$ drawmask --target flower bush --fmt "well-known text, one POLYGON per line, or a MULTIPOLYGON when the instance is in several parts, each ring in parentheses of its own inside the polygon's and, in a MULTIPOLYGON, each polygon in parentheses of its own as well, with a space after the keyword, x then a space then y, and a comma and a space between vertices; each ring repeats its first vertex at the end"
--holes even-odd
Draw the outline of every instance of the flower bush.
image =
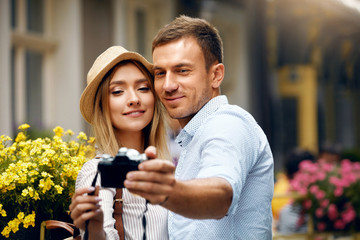
POLYGON ((314 226, 316 230, 320 232, 329 231, 350 231, 355 232, 360 230, 360 163, 345 159, 338 164, 332 164, 320 161, 315 163, 308 161, 304 161, 299 165, 299 169, 291 183, 292 189, 301 195, 295 202, 301 204, 303 213, 311 215, 314 221, 314 226))
POLYGON ((76 141, 72 139, 74 134, 71 130, 64 131, 61 127, 57 127, 53 130, 55 134, 52 138, 45 137, 34 140, 28 139, 27 130, 30 126, 27 123, 19 126, 19 131, 14 142, 10 137, 3 135, 0 138, 0 223, 0 227, 1 235, 7 238, 11 236, 23 228, 34 227, 39 222, 38 219, 44 220, 60 218, 65 215, 68 209, 75 186, 76 177, 83 164, 94 155, 95 151, 94 144, 94 138, 88 139, 85 133, 81 132, 78 135, 76 141))

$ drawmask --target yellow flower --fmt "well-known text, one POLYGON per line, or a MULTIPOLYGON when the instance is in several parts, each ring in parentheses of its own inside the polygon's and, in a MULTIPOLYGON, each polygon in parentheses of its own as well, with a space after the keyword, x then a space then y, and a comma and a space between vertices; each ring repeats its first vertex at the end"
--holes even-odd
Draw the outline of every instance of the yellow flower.
POLYGON ((19 142, 27 140, 26 139, 26 137, 24 133, 23 132, 19 132, 15 140, 15 142, 19 142))
POLYGON ((86 142, 87 138, 87 137, 85 133, 83 132, 79 132, 78 136, 76 137, 80 140, 85 140, 86 142))
MULTIPOLYGON (((11 141, 13 140, 9 137, 5 135, 1 135, 0 138, 0 150, 4 149, 6 147, 6 143, 9 141, 11 141)), ((5 157, 5 154, 1 154, 0 156, 3 157, 5 157)))
POLYGON ((23 188, 22 193, 21 195, 25 197, 26 197, 29 193, 28 189, 24 189, 23 188))
POLYGON ((14 234, 15 233, 19 230, 19 225, 21 222, 16 218, 8 222, 8 226, 14 234))
POLYGON ((3 208, 2 210, 3 204, 0 204, 0 215, 4 217, 8 216, 7 215, 5 210, 3 208))
POLYGON ((56 136, 61 137, 63 135, 64 131, 62 127, 58 126, 54 128, 53 131, 56 135, 56 136))
POLYGON ((25 219, 24 218, 25 214, 23 213, 25 212, 19 212, 18 216, 17 216, 19 220, 25 219))
POLYGON ((55 189, 57 190, 58 194, 62 194, 63 189, 64 188, 59 185, 55 185, 55 189))
POLYGON ((30 196, 35 200, 40 200, 39 193, 38 192, 34 192, 33 196, 32 197, 30 193, 30 196))
POLYGON ((51 214, 56 218, 57 214, 66 212, 71 201, 71 198, 74 192, 76 177, 82 166, 90 157, 95 152, 94 143, 94 138, 90 138, 88 142, 86 134, 82 132, 78 133, 77 140, 72 140, 74 133, 70 130, 65 131, 60 127, 56 127, 52 138, 46 137, 33 140, 27 138, 25 130, 30 127, 27 125, 20 125, 20 131, 14 141, 9 137, 4 135, 0 136, 0 220, 2 220, 0 229, 1 233, 0 238, 4 238, 17 239, 16 233, 20 228, 26 228, 30 226, 35 226, 35 213, 41 209, 41 215, 45 215, 48 220, 51 214), (39 206, 39 200, 49 202, 49 206, 39 206), (66 138, 62 139, 65 134, 66 138))
POLYGON ((94 144, 95 142, 95 137, 90 137, 88 141, 89 144, 94 144))
POLYGON ((1 234, 7 238, 9 238, 10 233, 11 231, 10 227, 6 226, 1 233, 1 234))
POLYGON ((26 216, 23 221, 24 228, 28 228, 29 225, 30 227, 30 225, 34 227, 35 225, 35 216, 36 216, 34 211, 32 211, 32 213, 26 216))
POLYGON ((30 125, 25 123, 25 124, 20 125, 18 128, 20 130, 25 130, 31 127, 30 126, 30 125))
POLYGON ((65 135, 73 136, 74 134, 74 132, 73 131, 69 129, 69 131, 68 129, 65 133, 65 135))

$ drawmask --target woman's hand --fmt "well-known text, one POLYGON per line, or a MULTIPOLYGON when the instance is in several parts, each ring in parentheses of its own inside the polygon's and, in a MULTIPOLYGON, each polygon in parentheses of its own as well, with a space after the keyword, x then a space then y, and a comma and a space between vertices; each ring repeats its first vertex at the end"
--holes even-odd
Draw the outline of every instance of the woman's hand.
POLYGON ((76 190, 72 198, 72 201, 69 207, 71 213, 71 217, 75 226, 85 231, 85 223, 88 219, 89 221, 88 229, 89 233, 89 238, 92 239, 94 238, 92 236, 106 235, 103 229, 103 212, 101 209, 100 203, 101 199, 98 197, 99 187, 97 186, 96 188, 92 187, 75 189, 76 190), (95 195, 88 195, 93 192, 94 192, 95 190, 95 195))

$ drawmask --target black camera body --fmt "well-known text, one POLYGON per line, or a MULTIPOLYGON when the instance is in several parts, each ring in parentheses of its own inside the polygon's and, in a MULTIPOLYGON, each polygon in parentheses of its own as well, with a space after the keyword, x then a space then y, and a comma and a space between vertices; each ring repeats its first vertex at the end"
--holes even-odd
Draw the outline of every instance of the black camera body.
POLYGON ((122 146, 115 157, 108 155, 104 155, 102 159, 98 164, 98 170, 100 174, 101 178, 101 187, 118 188, 124 188, 123 182, 126 178, 126 174, 130 171, 138 170, 138 165, 143 161, 147 160, 146 154, 140 154, 137 150, 133 149, 129 149, 122 146))

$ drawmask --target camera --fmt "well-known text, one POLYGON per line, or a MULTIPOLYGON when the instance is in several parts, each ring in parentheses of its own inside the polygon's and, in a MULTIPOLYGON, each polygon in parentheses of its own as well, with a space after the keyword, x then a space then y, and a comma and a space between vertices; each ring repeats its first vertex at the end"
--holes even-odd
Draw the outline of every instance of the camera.
POLYGON ((101 178, 101 187, 120 188, 124 188, 123 182, 126 178, 126 174, 130 171, 138 170, 138 165, 143 161, 147 160, 146 154, 140 154, 136 149, 130 149, 123 147, 119 149, 119 150, 115 157, 108 155, 103 155, 102 160, 98 164, 98 170, 100 174, 101 178))

